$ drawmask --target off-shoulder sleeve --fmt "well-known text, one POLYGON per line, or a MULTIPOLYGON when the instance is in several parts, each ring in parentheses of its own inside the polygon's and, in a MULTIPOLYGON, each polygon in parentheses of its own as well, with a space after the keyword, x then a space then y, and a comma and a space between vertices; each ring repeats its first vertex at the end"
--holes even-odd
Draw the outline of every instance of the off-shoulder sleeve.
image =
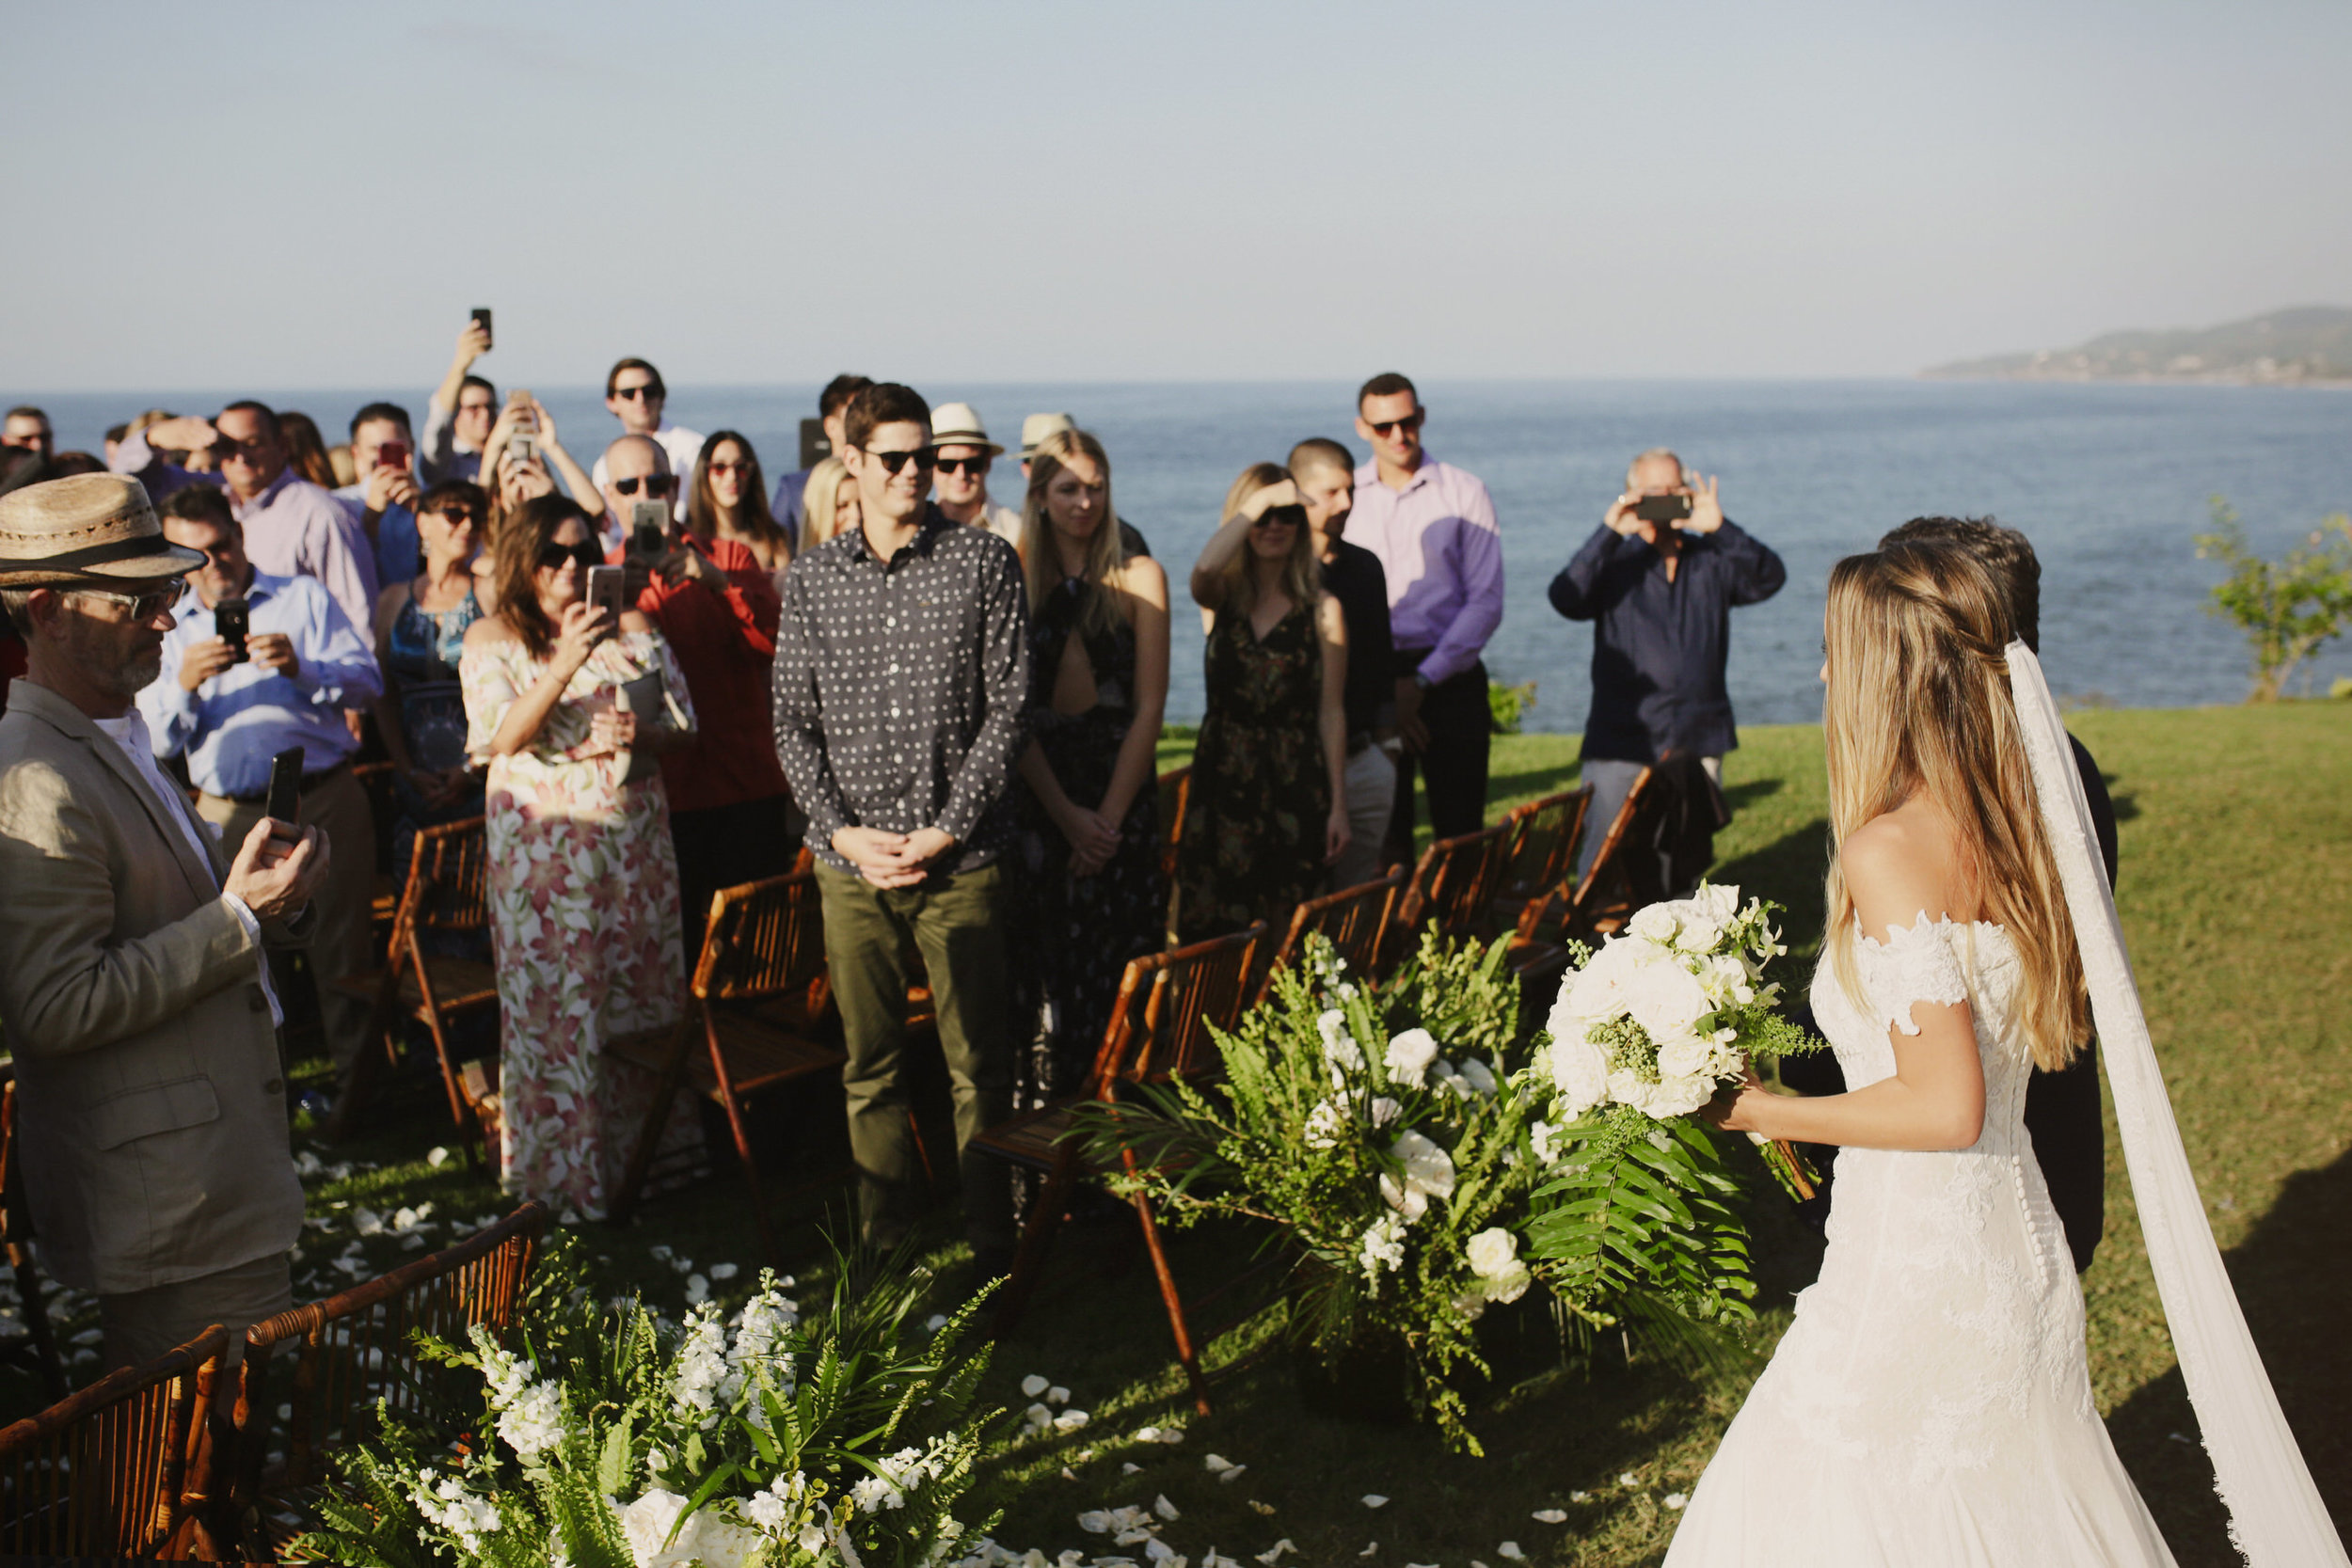
POLYGON ((478 761, 488 758, 493 741, 506 713, 518 695, 513 670, 502 649, 476 644, 463 649, 460 664, 461 689, 469 722, 468 752, 478 761))
POLYGON ((1931 922, 1924 910, 1911 927, 1895 929, 1884 944, 1866 935, 1857 938, 1855 951, 1857 968, 1873 1019, 1882 1026, 1915 1036, 1921 1031, 1911 1016, 1915 1003, 1955 1005, 1969 1000, 1965 975, 1952 945, 1961 929, 1947 920, 1931 922))

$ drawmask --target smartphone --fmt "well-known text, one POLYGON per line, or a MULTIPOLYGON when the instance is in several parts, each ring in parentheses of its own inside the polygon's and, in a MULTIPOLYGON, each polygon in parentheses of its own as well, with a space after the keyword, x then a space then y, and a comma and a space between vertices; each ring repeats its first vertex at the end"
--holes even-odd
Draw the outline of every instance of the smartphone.
POLYGON ((384 442, 378 450, 374 466, 380 468, 390 468, 405 471, 411 466, 411 450, 406 441, 394 440, 384 442))
POLYGON ((626 606, 625 567, 602 565, 589 568, 586 596, 588 604, 598 610, 608 611, 617 620, 626 606))
POLYGON ((628 554, 650 561, 667 552, 667 533, 671 514, 668 503, 659 500, 637 500, 631 506, 631 542, 628 554))
POLYGON ((482 328, 485 341, 485 347, 486 351, 494 341, 492 331, 492 312, 490 308, 474 308, 471 312, 472 320, 482 328))
POLYGON ((505 451, 517 462, 528 463, 535 457, 535 439, 531 434, 519 432, 510 436, 505 451))
POLYGON ((232 664, 248 661, 249 609, 247 601, 243 596, 220 599, 215 606, 215 631, 230 646, 232 664))
POLYGON ((1692 514, 1692 497, 1679 495, 1643 497, 1632 510, 1639 518, 1655 523, 1671 523, 1686 519, 1692 514))
POLYGON ((298 816, 301 782, 304 770, 304 752, 298 746, 277 752, 272 758, 270 778, 266 795, 265 813, 272 822, 272 836, 287 842, 300 837, 298 816))

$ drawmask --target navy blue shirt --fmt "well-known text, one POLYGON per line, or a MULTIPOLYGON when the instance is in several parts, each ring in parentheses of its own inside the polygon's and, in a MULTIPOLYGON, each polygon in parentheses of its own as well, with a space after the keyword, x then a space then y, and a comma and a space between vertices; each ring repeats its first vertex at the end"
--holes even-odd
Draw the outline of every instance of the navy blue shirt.
POLYGON ((1726 519, 1713 533, 1683 533, 1679 563, 1670 582, 1661 555, 1645 541, 1600 526, 1549 585, 1549 602, 1565 618, 1596 623, 1592 673, 1594 690, 1581 752, 1584 758, 1650 763, 1668 748, 1700 755, 1722 755, 1738 745, 1725 683, 1730 609, 1769 599, 1786 582, 1786 567, 1776 554, 1726 519))

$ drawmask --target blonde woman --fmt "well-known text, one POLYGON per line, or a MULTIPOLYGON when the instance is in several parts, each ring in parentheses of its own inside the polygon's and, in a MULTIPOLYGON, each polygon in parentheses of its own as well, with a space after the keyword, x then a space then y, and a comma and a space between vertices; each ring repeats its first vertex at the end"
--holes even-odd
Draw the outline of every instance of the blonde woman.
POLYGON ((2044 831, 2005 651, 2013 634, 2004 586, 1963 547, 1904 542, 1837 563, 1826 610, 1825 726, 1835 855, 1827 884, 1829 925, 1813 1005, 1851 1090, 1815 1099, 1784 1098, 1751 1084, 1708 1113, 1723 1127, 1767 1136, 1841 1146, 1828 1251, 1819 1278, 1705 1474, 1668 1554, 1669 1564, 1782 1561, 2154 1565, 2173 1562, 2098 1418, 2087 1372, 2083 1297, 2021 1114, 2029 1069, 2070 1062, 2091 1032, 2085 975, 2052 845, 2044 831))
POLYGON ((1327 868, 1350 841, 1344 792, 1345 631, 1338 601, 1321 589, 1314 538, 1290 474, 1267 462, 1244 470, 1229 497, 1226 519, 1202 551, 1189 578, 1193 599, 1215 617, 1206 650, 1207 706, 1194 757, 1188 804, 1179 851, 1179 930, 1186 942, 1243 927, 1255 921, 1286 922, 1293 908, 1320 890, 1327 868))
POLYGON ((1051 435, 1031 455, 1021 546, 1030 612, 1029 742, 1022 759, 1020 861, 1025 868, 1043 1023, 1028 1088, 1043 1100, 1079 1093, 1099 1048, 1125 964, 1162 944, 1167 912, 1155 779, 1156 748, 1169 683, 1169 627, 1167 574, 1152 558, 1127 552, 1112 502, 1110 463, 1096 436, 1070 429, 1051 435))
POLYGON ((811 469, 803 489, 801 530, 796 553, 803 554, 841 533, 854 531, 863 525, 857 482, 838 456, 825 458, 811 469))

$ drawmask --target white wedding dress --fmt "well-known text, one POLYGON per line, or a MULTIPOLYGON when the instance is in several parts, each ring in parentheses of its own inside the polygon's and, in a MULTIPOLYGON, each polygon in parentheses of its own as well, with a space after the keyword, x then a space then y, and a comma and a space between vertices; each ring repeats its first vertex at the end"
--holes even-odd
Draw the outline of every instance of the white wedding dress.
POLYGON ((1996 925, 1930 923, 1925 913, 1884 943, 1857 937, 1855 954, 1868 1010, 1858 1010, 1825 960, 1812 989, 1817 1019, 1853 1089, 1895 1074, 1889 1025, 1914 1034, 1913 1003, 1969 1003, 1987 1091, 1982 1135, 1972 1148, 1939 1153, 1846 1148, 1839 1154, 1820 1280, 1799 1295, 1791 1326, 1699 1482, 1666 1560, 1669 1568, 2128 1568, 2174 1562, 2096 1414, 2087 1370, 2083 1297, 2022 1117, 2031 1059, 2012 1019, 2020 969, 2008 934, 1996 925))

